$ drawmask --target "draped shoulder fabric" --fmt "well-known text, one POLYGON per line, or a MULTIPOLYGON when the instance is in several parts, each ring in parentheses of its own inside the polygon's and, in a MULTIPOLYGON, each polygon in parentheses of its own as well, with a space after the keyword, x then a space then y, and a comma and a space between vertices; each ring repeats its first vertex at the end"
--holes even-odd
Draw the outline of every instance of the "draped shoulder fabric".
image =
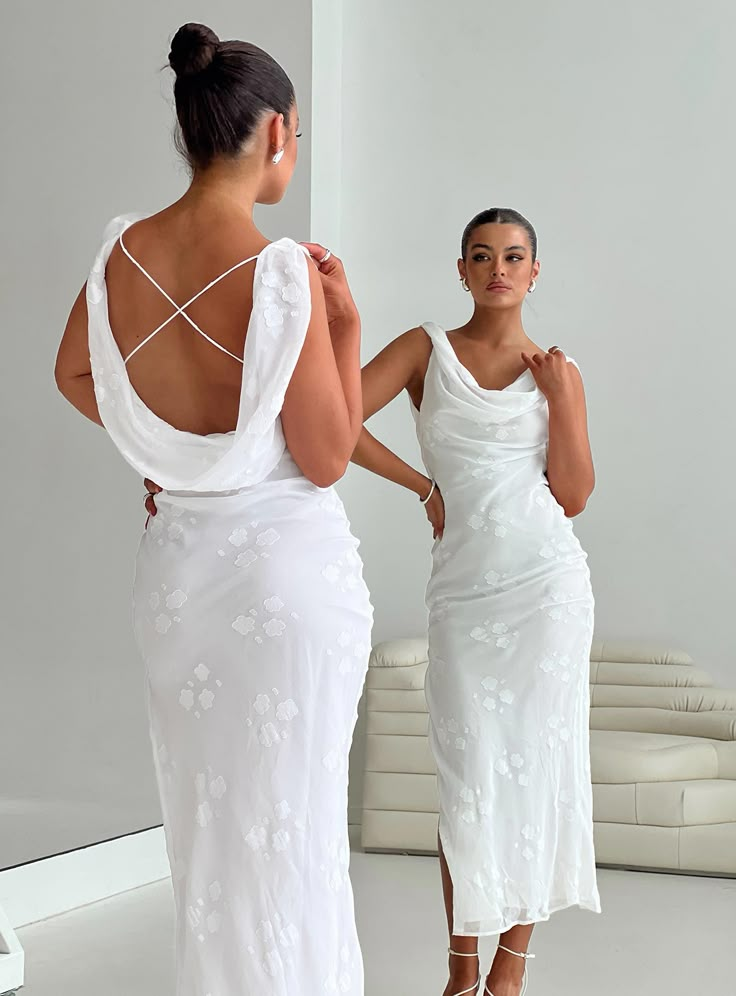
POLYGON ((304 249, 288 237, 270 244, 257 258, 254 279, 254 305, 245 341, 244 368, 237 425, 233 432, 203 436, 176 429, 155 415, 135 392, 109 324, 105 270, 108 258, 123 232, 141 216, 131 215, 114 219, 107 227, 87 283, 87 304, 89 320, 89 345, 98 406, 104 426, 125 459, 142 475, 151 478, 167 490, 212 492, 230 490, 258 484, 274 470, 286 448, 279 418, 285 394, 304 341, 311 314, 308 262, 304 249))

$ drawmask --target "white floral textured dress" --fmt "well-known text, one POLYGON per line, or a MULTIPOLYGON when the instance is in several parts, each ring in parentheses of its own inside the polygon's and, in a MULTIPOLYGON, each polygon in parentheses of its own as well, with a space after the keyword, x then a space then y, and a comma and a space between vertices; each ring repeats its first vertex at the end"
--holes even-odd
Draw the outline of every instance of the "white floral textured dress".
POLYGON ((148 409, 133 390, 109 325, 105 279, 106 259, 134 217, 111 221, 88 281, 89 343, 100 415, 113 441, 136 471, 157 481, 164 489, 138 552, 134 597, 134 626, 145 665, 146 700, 176 906, 176 996, 309 996, 363 993, 363 969, 354 921, 347 829, 347 760, 369 654, 372 611, 354 536, 335 490, 315 487, 299 471, 286 448, 279 412, 306 333, 311 311, 307 257, 296 243, 286 238, 268 246, 256 261, 253 303, 243 357, 243 378, 237 429, 231 433, 202 436, 176 430, 148 409))
POLYGON ((443 328, 428 322, 424 327, 433 344, 419 413, 412 405, 424 462, 443 493, 446 513, 444 536, 433 547, 433 569, 427 592, 430 646, 426 690, 430 719, 430 739, 438 771, 440 835, 454 887, 454 933, 471 935, 498 934, 515 924, 539 922, 570 904, 600 912, 595 869, 589 749, 589 657, 593 631, 594 603, 586 557, 561 506, 552 495, 545 475, 549 408, 529 370, 504 390, 483 390, 459 360, 443 328))

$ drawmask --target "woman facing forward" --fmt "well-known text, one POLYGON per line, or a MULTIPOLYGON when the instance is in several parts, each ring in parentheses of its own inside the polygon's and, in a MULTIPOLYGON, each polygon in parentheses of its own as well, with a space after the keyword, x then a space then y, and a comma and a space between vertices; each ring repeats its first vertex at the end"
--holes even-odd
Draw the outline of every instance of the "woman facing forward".
POLYGON ((360 430, 359 320, 340 264, 319 246, 309 246, 321 265, 319 273, 304 249, 288 237, 269 244, 253 223, 253 205, 277 203, 286 191, 296 161, 297 111, 293 87, 278 63, 252 44, 220 41, 208 28, 190 24, 178 30, 171 48, 177 115, 194 178, 183 198, 153 216, 116 218, 108 225, 86 285, 73 307, 56 362, 60 390, 85 416, 104 426, 128 463, 165 489, 138 551, 134 598, 135 633, 145 662, 146 701, 176 907, 177 996, 322 996, 326 993, 363 994, 363 973, 348 873, 347 758, 369 651, 372 613, 354 538, 332 483, 342 476, 360 430))
POLYGON ((540 349, 524 332, 521 311, 526 294, 534 290, 539 267, 535 229, 516 211, 490 208, 469 222, 462 239, 459 275, 475 306, 468 323, 449 332, 430 322, 399 337, 368 364, 363 373, 364 418, 368 418, 405 389, 409 396, 428 477, 411 468, 364 430, 353 460, 420 495, 434 528, 433 567, 426 595, 429 614, 429 660, 426 689, 440 800, 439 843, 450 943, 450 977, 444 996, 476 993, 482 981, 477 956, 477 936, 501 934, 501 941, 485 984, 486 995, 519 996, 533 924, 572 904, 600 911, 595 872, 589 754, 589 663, 594 603, 586 559, 569 520, 583 510, 594 483, 582 381, 577 365, 558 348, 540 349))

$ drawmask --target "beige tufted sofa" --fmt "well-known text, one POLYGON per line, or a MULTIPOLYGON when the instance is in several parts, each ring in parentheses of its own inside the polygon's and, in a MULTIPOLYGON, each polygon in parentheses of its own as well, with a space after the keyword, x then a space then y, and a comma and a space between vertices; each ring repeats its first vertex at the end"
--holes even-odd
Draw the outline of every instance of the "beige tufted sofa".
MULTIPOLYGON (((598 864, 684 872, 736 875, 736 691, 716 689, 707 673, 695 666, 687 654, 657 645, 611 641, 594 643, 591 653, 591 765, 593 785, 596 853, 598 864)), ((434 765, 427 737, 428 719, 423 689, 427 663, 427 639, 403 639, 377 644, 371 657, 366 696, 366 759, 362 819, 362 842, 365 849, 435 853, 438 805, 434 765)))

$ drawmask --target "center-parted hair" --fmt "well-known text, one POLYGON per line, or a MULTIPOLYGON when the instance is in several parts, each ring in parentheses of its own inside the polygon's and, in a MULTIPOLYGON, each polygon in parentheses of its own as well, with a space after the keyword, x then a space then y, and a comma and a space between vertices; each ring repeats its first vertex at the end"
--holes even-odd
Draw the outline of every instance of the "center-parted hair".
POLYGON ((508 208, 489 208, 476 215, 465 228, 462 238, 461 247, 461 257, 465 261, 469 243, 473 233, 478 227, 488 224, 514 224, 524 229, 529 238, 533 261, 537 259, 537 237, 535 229, 529 221, 516 210, 508 208))
POLYGON ((295 103, 294 87, 282 67, 267 53, 253 44, 240 41, 221 41, 207 25, 188 23, 179 28, 172 41, 168 62, 176 74, 174 93, 179 129, 177 144, 194 170, 206 169, 218 157, 234 158, 238 155, 255 131, 263 115, 270 112, 282 113, 287 121, 295 103))

